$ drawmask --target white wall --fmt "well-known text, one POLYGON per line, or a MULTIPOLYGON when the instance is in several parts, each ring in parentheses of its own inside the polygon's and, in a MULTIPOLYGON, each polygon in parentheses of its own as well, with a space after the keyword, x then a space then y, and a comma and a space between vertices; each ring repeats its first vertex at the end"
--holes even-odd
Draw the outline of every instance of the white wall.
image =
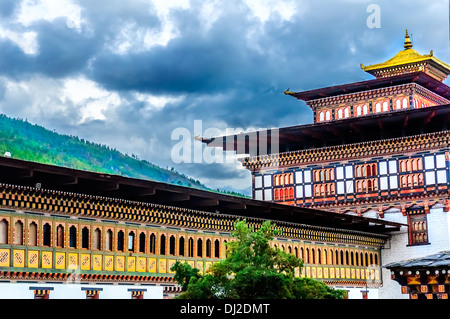
POLYGON ((159 286, 155 286, 123 285, 82 284, 46 283, 2 283, 0 285, 0 299, 34 299, 34 294, 33 290, 30 290, 30 287, 51 287, 54 289, 50 292, 49 299, 86 299, 86 293, 80 289, 83 288, 101 288, 104 290, 100 292, 99 299, 131 299, 131 293, 127 289, 146 289, 143 298, 146 299, 163 299, 163 287, 159 286))
MULTIPOLYGON (((426 245, 408 246, 408 235, 406 227, 399 233, 394 233, 389 242, 381 251, 381 258, 382 266, 392 262, 396 262, 426 256, 442 251, 450 249, 450 213, 445 212, 442 208, 432 208, 427 216, 429 243, 431 244, 426 245)), ((409 295, 405 295, 401 294, 401 288, 399 284, 390 278, 390 271, 382 267, 382 275, 383 285, 379 291, 381 299, 409 299, 409 295)), ((403 216, 399 211, 384 214, 386 220, 399 222, 407 224, 407 216, 403 216)))

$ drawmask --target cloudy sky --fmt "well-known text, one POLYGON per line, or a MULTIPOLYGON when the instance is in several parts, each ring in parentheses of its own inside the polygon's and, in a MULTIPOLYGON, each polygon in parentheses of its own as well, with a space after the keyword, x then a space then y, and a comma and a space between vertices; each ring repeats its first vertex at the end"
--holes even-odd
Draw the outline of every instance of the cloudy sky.
POLYGON ((109 145, 125 153, 133 154, 163 167, 172 167, 212 187, 232 190, 250 194, 250 174, 237 163, 176 163, 171 155, 173 147, 181 141, 172 138, 172 133, 180 127, 191 133, 191 139, 182 141, 195 152, 193 137, 213 128, 221 130, 280 127, 312 122, 312 113, 304 104, 283 94, 284 90, 298 91, 370 79, 360 68, 360 63, 368 65, 385 61, 403 48, 405 29, 409 30, 416 50, 427 55, 432 48, 438 58, 450 63, 449 18, 449 1, 409 0, 381 1, 333 0, 126 0, 0 0, 0 112, 12 117, 24 118, 31 122, 63 134, 75 135, 94 142, 109 145), (373 3, 380 9, 379 27, 370 28, 367 21, 374 17, 369 9, 373 3), (194 132, 194 121, 201 121, 201 131, 194 132))

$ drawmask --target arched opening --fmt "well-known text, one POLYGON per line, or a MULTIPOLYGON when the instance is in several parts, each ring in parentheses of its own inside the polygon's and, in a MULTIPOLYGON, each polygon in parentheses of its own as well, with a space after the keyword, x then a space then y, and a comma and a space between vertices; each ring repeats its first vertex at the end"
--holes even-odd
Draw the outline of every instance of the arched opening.
POLYGON ((69 230, 69 244, 70 248, 77 248, 77 230, 75 226, 71 226, 69 230))
POLYGON ((203 254, 203 245, 202 240, 200 237, 197 241, 197 255, 198 257, 202 257, 203 256, 202 252, 203 254))
POLYGON ((29 226, 29 237, 28 244, 31 246, 37 246, 37 225, 35 222, 31 222, 29 226))
POLYGON ((89 229, 86 227, 85 226, 82 230, 82 248, 85 249, 89 249, 89 229))
POLYGON ((166 237, 163 233, 160 237, 160 255, 165 255, 166 253, 166 237))
POLYGON ((150 238, 149 249, 151 254, 155 254, 156 252, 156 235, 152 233, 150 236, 150 238))
POLYGON ((49 223, 45 223, 43 226, 43 246, 51 246, 51 227, 49 223))
POLYGON ((128 251, 131 252, 135 252, 135 233, 132 231, 130 231, 128 235, 128 251))
POLYGON ((216 258, 220 258, 220 242, 217 238, 214 243, 214 252, 215 250, 214 257, 216 258))
POLYGON ((113 250, 113 233, 111 229, 108 229, 106 233, 105 245, 105 249, 111 251, 113 250))
POLYGON ((8 223, 6 219, 2 219, 4 220, 0 221, 0 244, 8 244, 8 223))
POLYGON ((139 252, 141 253, 145 253, 146 240, 146 236, 144 232, 141 232, 139 236, 139 252))
POLYGON ((15 228, 14 233, 15 233, 14 242, 16 245, 23 245, 23 225, 22 221, 18 220, 15 224, 15 228))
POLYGON ((211 241, 212 240, 208 239, 206 241, 206 248, 205 246, 206 251, 205 254, 207 258, 211 258, 211 254, 212 248, 211 250, 212 246, 211 241))
POLYGON ((119 251, 123 252, 124 250, 124 233, 121 229, 117 234, 117 251, 119 251))
POLYGON ((101 250, 101 230, 98 228, 97 227, 94 231, 93 241, 94 245, 93 244, 93 249, 97 250, 101 250))
POLYGON ((56 242, 57 247, 65 248, 64 247, 64 226, 60 224, 60 225, 57 226, 57 239, 56 237, 57 244, 56 242))
POLYGON ((184 249, 185 251, 185 241, 184 237, 180 237, 179 240, 179 253, 177 253, 181 256, 184 256, 185 254, 184 249))
POLYGON ((188 243, 188 257, 194 257, 194 242, 193 238, 189 238, 188 243))
POLYGON ((169 254, 171 255, 175 255, 176 253, 176 246, 175 248, 176 244, 176 241, 175 236, 172 235, 169 239, 169 254))

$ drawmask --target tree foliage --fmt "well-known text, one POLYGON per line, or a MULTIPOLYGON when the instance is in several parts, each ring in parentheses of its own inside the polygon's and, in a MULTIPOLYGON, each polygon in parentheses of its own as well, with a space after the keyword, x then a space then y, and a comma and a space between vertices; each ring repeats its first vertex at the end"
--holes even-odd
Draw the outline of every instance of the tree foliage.
POLYGON ((210 272, 203 276, 197 269, 185 263, 177 262, 171 269, 176 272, 175 279, 182 287, 183 292, 177 297, 181 299, 343 299, 344 291, 331 288, 319 281, 308 278, 299 278, 295 276, 295 269, 301 270, 303 266, 302 260, 277 248, 270 247, 270 242, 277 233, 274 229, 274 225, 269 221, 263 223, 262 227, 256 231, 248 227, 244 219, 235 223, 235 230, 232 234, 233 240, 227 243, 227 257, 223 260, 212 265, 210 272))

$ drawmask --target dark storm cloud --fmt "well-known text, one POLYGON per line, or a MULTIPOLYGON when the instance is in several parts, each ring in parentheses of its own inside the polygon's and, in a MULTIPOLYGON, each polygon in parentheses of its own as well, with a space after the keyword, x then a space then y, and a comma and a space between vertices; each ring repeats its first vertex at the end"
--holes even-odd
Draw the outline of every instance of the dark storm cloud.
MULTIPOLYGON (((132 37, 141 30, 161 31, 164 26, 150 0, 130 1, 80 0, 82 23, 81 29, 69 29, 64 18, 47 21, 38 21, 20 30, 37 32, 38 51, 36 55, 25 55, 21 49, 9 40, 0 39, 0 75, 17 78, 32 74, 63 78, 75 74, 81 74, 121 97, 122 105, 104 110, 105 120, 88 121, 78 126, 72 118, 80 118, 80 112, 76 105, 69 107, 64 115, 42 112, 33 122, 49 124, 50 128, 114 147, 162 166, 174 167, 181 172, 196 179, 213 178, 225 181, 241 177, 242 172, 235 169, 236 165, 216 164, 174 164, 169 155, 175 142, 171 140, 172 130, 182 127, 189 129, 193 135, 194 120, 202 120, 204 130, 210 127, 227 128, 265 128, 312 123, 312 111, 303 103, 283 94, 283 90, 299 91, 365 80, 373 78, 360 69, 360 63, 368 65, 385 61, 402 49, 404 33, 407 27, 413 35, 414 48, 426 55, 433 48, 436 56, 446 58, 438 52, 448 53, 448 15, 440 13, 449 5, 444 1, 376 1, 381 9, 381 29, 370 29, 365 23, 370 13, 366 10, 371 1, 299 1, 290 20, 284 20, 274 11, 264 23, 252 15, 250 9, 241 1, 216 2, 217 20, 207 27, 199 14, 204 1, 191 1, 189 7, 173 9, 168 17, 178 34, 164 46, 145 47, 136 42, 131 50, 117 53, 117 46, 121 37, 132 37), (148 103, 136 98, 135 93, 181 97, 179 101, 169 102, 162 108, 148 108, 148 103)), ((14 14, 4 1, 0 3, 0 14, 14 14)))
POLYGON ((7 39, 0 40, 0 73, 12 77, 19 78, 25 75, 36 74, 42 74, 51 77, 59 78, 82 72, 88 61, 98 48, 99 44, 98 39, 86 35, 78 32, 74 29, 68 28, 66 23, 66 19, 58 18, 51 22, 43 21, 36 22, 33 27, 33 31, 37 32, 37 38, 38 52, 35 54, 25 54, 19 46, 7 39))
POLYGON ((239 84, 245 84, 243 75, 247 74, 245 70, 253 68, 257 60, 248 60, 249 55, 245 54, 246 44, 242 35, 248 24, 245 20, 245 16, 240 19, 240 23, 236 24, 234 19, 220 18, 209 31, 204 32, 195 7, 180 14, 174 14, 175 24, 182 33, 180 37, 172 40, 165 47, 159 46, 147 51, 125 55, 106 52, 96 57, 92 65, 92 74, 94 79, 111 89, 124 90, 135 90, 159 94, 164 93, 192 93, 201 92, 208 93, 226 90, 239 84))

